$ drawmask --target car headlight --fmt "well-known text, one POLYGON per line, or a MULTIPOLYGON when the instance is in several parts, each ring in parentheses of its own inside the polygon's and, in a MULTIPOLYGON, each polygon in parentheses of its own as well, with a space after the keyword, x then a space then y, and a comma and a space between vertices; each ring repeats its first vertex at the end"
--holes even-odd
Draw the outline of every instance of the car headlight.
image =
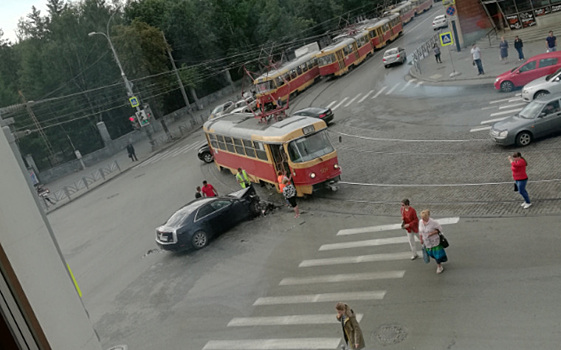
POLYGON ((501 78, 496 78, 495 83, 497 83, 500 79, 501 78))
POLYGON ((314 179, 316 176, 316 174, 314 173, 310 173, 309 177, 310 175, 310 178, 314 179))
POLYGON ((498 132, 498 137, 506 137, 508 134, 508 130, 503 130, 498 132))
POLYGON ((339 169, 340 168, 338 164, 334 164, 334 169, 339 169))

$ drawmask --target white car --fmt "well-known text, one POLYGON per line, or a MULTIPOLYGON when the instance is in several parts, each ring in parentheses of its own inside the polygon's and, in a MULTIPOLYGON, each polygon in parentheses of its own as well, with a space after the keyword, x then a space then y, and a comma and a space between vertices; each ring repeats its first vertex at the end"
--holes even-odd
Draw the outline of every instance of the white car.
POLYGON ((230 112, 234 109, 236 108, 236 107, 234 103, 235 102, 229 101, 228 102, 221 104, 214 108, 210 115, 209 120, 212 119, 216 118, 222 115, 230 112))
POLYGON ((446 15, 439 15, 434 18, 432 24, 433 30, 437 30, 441 28, 445 28, 448 27, 448 21, 446 17, 446 15))
POLYGON ((523 100, 528 102, 533 100, 541 96, 554 93, 561 93, 561 68, 555 72, 546 76, 544 76, 530 82, 523 87, 521 97, 522 95, 523 100))

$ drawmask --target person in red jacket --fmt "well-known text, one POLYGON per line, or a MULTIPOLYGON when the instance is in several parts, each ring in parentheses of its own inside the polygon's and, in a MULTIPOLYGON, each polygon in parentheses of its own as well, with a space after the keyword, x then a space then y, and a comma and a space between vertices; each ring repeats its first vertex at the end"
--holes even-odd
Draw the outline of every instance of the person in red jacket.
POLYGON ((409 239, 410 249, 411 247, 412 255, 411 260, 414 260, 418 257, 415 240, 415 235, 419 236, 418 235, 419 221, 416 212, 414 208, 410 206, 410 202, 407 198, 401 201, 401 207, 402 223, 401 227, 407 231, 407 235, 409 239))
POLYGON ((524 202, 521 204, 524 209, 528 209, 532 204, 526 189, 528 178, 526 171, 527 161, 522 157, 520 152, 515 152, 513 155, 508 157, 511 164, 511 168, 514 180, 519 193, 524 198, 524 202))
POLYGON ((203 197, 213 197, 218 196, 218 194, 215 188, 205 180, 206 181, 203 181, 202 191, 203 197))

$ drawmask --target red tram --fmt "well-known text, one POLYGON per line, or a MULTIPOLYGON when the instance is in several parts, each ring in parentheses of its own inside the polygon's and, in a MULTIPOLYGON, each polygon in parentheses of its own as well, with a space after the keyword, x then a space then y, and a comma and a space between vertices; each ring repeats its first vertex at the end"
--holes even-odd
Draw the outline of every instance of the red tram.
POLYGON ((319 70, 321 76, 340 76, 348 72, 349 70, 363 62, 367 58, 372 56, 374 49, 370 41, 369 33, 365 30, 362 30, 353 35, 344 35, 334 38, 335 42, 322 50, 317 56, 318 60, 319 70))
POLYGON ((431 9, 432 8, 433 0, 410 0, 412 3, 415 9, 415 15, 419 15, 431 9))
POLYGON ((398 4, 393 8, 390 11, 391 13, 400 15, 402 20, 403 24, 408 24, 413 18, 415 16, 416 10, 412 2, 410 1, 403 1, 398 4))

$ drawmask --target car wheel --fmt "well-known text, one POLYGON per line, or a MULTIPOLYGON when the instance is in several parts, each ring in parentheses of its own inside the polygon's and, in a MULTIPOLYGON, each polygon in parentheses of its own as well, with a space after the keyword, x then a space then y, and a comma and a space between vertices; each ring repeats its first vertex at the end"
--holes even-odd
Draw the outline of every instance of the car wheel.
POLYGON ((514 84, 512 82, 508 81, 505 81, 501 83, 500 88, 501 86, 501 91, 506 92, 511 92, 514 88, 514 84))
POLYGON ((203 155, 203 160, 205 163, 209 163, 213 162, 214 159, 212 154, 209 152, 205 152, 203 155))
POLYGON ((200 249, 204 247, 208 244, 208 235, 203 231, 197 231, 193 236, 191 240, 192 245, 196 250, 200 249))
POLYGON ((387 70, 388 66, 388 65, 384 65, 384 66, 387 70))
POLYGON ((516 136, 516 144, 523 147, 528 145, 531 143, 532 139, 532 135, 528 132, 525 131, 520 133, 516 136))
POLYGON ((540 97, 542 97, 549 94, 549 93, 550 92, 546 91, 541 90, 543 91, 539 91, 534 95, 534 99, 536 99, 540 97))

